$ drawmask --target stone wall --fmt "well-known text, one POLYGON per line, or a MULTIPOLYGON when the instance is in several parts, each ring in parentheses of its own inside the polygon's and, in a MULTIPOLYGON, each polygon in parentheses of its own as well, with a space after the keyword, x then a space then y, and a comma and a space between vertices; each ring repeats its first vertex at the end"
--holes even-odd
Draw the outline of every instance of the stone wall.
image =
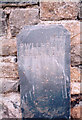
POLYGON ((80 30, 81 22, 81 16, 80 12, 81 8, 81 3, 77 2, 61 2, 63 3, 57 2, 36 2, 34 3, 20 3, 16 4, 14 3, 8 4, 10 3, 5 4, 5 3, 0 4, 0 93, 0 109, 2 106, 2 110, 0 113, 0 117, 9 118, 21 118, 20 101, 20 87, 17 62, 17 57, 16 36, 19 32, 23 26, 27 25, 46 24, 61 24, 70 32, 71 36, 71 63, 70 67, 71 71, 71 114, 72 118, 80 118, 81 116, 80 108, 81 110, 81 103, 82 97, 80 100, 80 96, 82 93, 80 89, 81 81, 81 75, 80 77, 82 61, 80 60, 82 59, 80 50, 82 42, 80 39, 81 33, 81 28, 80 30), (3 106, 2 104, 3 102, 3 106))

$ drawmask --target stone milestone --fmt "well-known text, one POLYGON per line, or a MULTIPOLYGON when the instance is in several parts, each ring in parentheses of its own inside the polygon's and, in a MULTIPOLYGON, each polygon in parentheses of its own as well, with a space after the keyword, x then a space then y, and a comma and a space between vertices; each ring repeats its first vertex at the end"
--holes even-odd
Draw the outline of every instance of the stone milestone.
POLYGON ((55 118, 59 118, 57 119, 64 118, 62 119, 67 118, 66 119, 70 118, 70 35, 68 31, 61 25, 36 25, 34 26, 27 26, 23 28, 17 37, 17 45, 18 65, 20 81, 21 97, 21 102, 22 118, 51 118, 49 119, 55 118))

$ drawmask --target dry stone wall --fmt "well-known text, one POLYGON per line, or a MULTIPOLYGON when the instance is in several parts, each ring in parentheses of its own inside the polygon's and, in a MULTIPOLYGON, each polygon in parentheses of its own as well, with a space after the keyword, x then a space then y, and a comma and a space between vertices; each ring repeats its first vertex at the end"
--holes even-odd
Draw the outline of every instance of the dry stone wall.
POLYGON ((80 88, 81 84, 81 69, 82 65, 81 46, 82 42, 80 38, 81 36, 81 12, 80 14, 81 8, 81 3, 79 2, 61 2, 63 3, 57 2, 36 2, 34 3, 18 3, 20 4, 13 3, 9 4, 11 3, 6 4, 4 3, 0 3, 0 105, 2 108, 3 109, 1 113, 0 111, 0 117, 9 118, 21 118, 20 103, 20 85, 18 72, 17 57, 17 47, 16 42, 17 44, 16 36, 22 28, 23 27, 26 25, 46 24, 61 24, 70 32, 71 36, 71 63, 70 67, 71 71, 71 114, 72 118, 80 118, 81 116, 81 100, 82 100, 80 96, 82 93, 80 88))

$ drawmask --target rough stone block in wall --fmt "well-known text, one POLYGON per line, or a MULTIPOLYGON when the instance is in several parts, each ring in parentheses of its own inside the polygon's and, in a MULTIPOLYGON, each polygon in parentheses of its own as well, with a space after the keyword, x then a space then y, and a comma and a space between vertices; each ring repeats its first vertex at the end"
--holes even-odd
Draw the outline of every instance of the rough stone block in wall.
POLYGON ((20 95, 21 94, 12 92, 8 94, 4 94, 2 97, 2 101, 3 109, 2 118, 22 118, 21 114, 20 103, 20 95))
POLYGON ((1 44, 0 49, 0 56, 7 56, 11 55, 12 56, 17 55, 17 50, 16 43, 16 39, 15 38, 13 39, 8 39, 5 37, 0 37, 0 46, 1 44))
POLYGON ((80 76, 80 69, 76 67, 71 67, 70 70, 71 75, 70 76, 71 82, 70 80, 71 84, 71 95, 79 95, 81 93, 80 88, 81 83, 80 76))
POLYGON ((10 56, 6 57, 0 57, 0 78, 5 78, 3 79, 8 78, 6 79, 11 78, 13 80, 17 80, 18 76, 18 66, 16 62, 15 61, 16 57, 14 56, 10 56))
POLYGON ((80 120, 82 119, 82 102, 78 103, 80 104, 74 106, 71 110, 71 114, 72 118, 74 118, 80 120))
POLYGON ((0 56, 0 63, 6 63, 4 64, 9 63, 16 63, 16 56, 8 56, 4 57, 0 56))
POLYGON ((25 8, 27 9, 21 8, 22 9, 19 8, 15 8, 17 9, 12 9, 10 15, 9 19, 11 32, 12 36, 16 36, 16 35, 19 31, 19 30, 25 26, 26 25, 34 25, 38 23, 39 21, 39 12, 38 8, 25 8))
POLYGON ((81 56, 80 51, 80 44, 77 44, 77 45, 73 47, 72 45, 71 50, 71 62, 73 66, 76 65, 80 65, 80 60, 81 56))
POLYGON ((4 12, 3 13, 3 9, 0 8, 0 36, 7 34, 6 33, 7 26, 6 21, 6 16, 4 12))
POLYGON ((80 93, 80 83, 78 82, 71 82, 71 95, 79 95, 80 93))
POLYGON ((40 7, 40 16, 41 20, 66 20, 64 19, 69 20, 67 19, 72 20, 77 19, 77 18, 79 11, 79 6, 78 2, 41 2, 40 7))
POLYGON ((0 78, 0 93, 2 94, 6 93, 4 94, 8 93, 13 92, 18 92, 19 80, 17 79, 18 80, 13 80, 9 78, 0 78))
POLYGON ((41 24, 60 24, 64 26, 70 33, 71 37, 71 65, 73 66, 81 64, 80 63, 81 56, 80 51, 80 37, 82 33, 81 34, 80 27, 80 22, 76 20, 66 20, 64 21, 41 21, 41 24))
POLYGON ((8 63, 4 64, 6 63, 1 63, 0 66, 0 78, 8 78, 17 79, 18 77, 18 67, 16 63, 8 63))
POLYGON ((80 77, 80 69, 76 67, 72 67, 70 68, 71 76, 71 82, 81 82, 80 77))

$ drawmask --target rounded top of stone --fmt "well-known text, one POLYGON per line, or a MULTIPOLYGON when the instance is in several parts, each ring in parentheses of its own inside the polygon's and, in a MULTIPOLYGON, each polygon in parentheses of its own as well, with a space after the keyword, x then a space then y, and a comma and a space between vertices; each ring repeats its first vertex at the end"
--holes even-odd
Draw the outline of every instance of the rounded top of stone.
POLYGON ((47 29, 45 30, 50 29, 54 29, 52 28, 57 29, 64 31, 64 32, 69 34, 68 30, 62 25, 58 24, 60 25, 56 24, 58 25, 55 24, 51 25, 52 24, 47 25, 41 24, 42 25, 38 24, 40 25, 30 25, 23 27, 24 28, 20 31, 27 30, 32 30, 43 29, 47 29))
POLYGON ((44 34, 45 37, 44 38, 47 36, 53 36, 54 34, 54 37, 61 37, 59 36, 65 37, 63 36, 67 37, 65 36, 70 36, 70 33, 69 32, 64 26, 60 25, 28 25, 30 26, 25 26, 20 32, 17 36, 18 43, 19 41, 23 42, 21 41, 26 41, 26 38, 28 42, 28 39, 27 39, 30 35, 32 39, 33 38, 34 38, 35 35, 36 37, 36 39, 40 39, 40 36, 41 38, 44 34))

